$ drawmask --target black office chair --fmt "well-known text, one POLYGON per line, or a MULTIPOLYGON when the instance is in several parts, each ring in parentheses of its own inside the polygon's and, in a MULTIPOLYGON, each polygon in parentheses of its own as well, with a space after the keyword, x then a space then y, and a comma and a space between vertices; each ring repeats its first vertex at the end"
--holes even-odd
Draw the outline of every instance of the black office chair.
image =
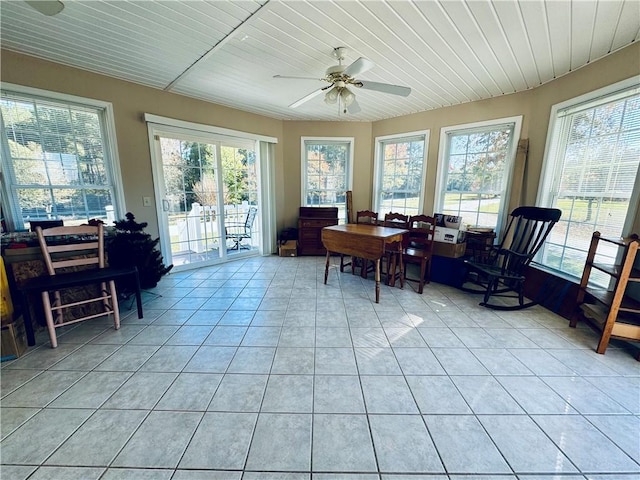
POLYGON ((563 213, 559 209, 528 206, 523 206, 515 209, 510 215, 510 219, 500 244, 492 248, 484 258, 476 260, 468 260, 464 262, 468 268, 467 281, 473 283, 476 287, 463 286, 462 290, 473 293, 484 293, 484 298, 480 305, 497 310, 516 310, 534 306, 536 302, 524 303, 524 286, 526 269, 563 213), (496 297, 518 298, 518 304, 490 303, 491 298, 496 297))
POLYGON ((244 223, 225 223, 225 236, 226 240, 232 240, 235 244, 227 250, 230 250, 243 248, 250 249, 250 246, 241 245, 242 240, 252 238, 252 229, 257 213, 257 207, 250 207, 246 215, 244 223))

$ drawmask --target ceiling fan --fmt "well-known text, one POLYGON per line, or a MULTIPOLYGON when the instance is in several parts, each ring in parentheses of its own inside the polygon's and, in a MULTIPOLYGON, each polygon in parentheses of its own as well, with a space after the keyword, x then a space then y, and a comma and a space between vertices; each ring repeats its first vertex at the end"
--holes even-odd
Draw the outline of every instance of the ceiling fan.
POLYGON ((337 47, 333 49, 332 56, 338 60, 338 65, 331 66, 325 71, 325 76, 321 78, 275 75, 274 78, 314 80, 327 81, 329 85, 314 91, 293 103, 288 107, 295 108, 307 102, 322 93, 326 94, 324 98, 325 103, 342 105, 343 113, 355 114, 361 111, 354 94, 348 87, 377 91, 407 97, 412 90, 408 87, 356 79, 355 77, 369 70, 374 67, 374 63, 364 57, 360 57, 348 66, 343 65, 347 49, 343 47, 337 47))
POLYGON ((56 0, 25 0, 26 3, 33 8, 44 15, 48 16, 52 16, 57 14, 61 12, 64 8, 64 4, 60 1, 56 0))

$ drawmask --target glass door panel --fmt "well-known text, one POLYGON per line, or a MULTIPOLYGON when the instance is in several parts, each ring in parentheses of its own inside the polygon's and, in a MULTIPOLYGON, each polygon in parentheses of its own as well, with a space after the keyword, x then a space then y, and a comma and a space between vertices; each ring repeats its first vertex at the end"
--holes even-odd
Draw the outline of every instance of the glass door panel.
POLYGON ((258 204, 256 157, 254 149, 228 145, 221 141, 196 139, 176 134, 156 135, 156 156, 154 160, 156 195, 161 200, 158 214, 162 240, 162 253, 177 269, 204 265, 218 262, 228 256, 259 250, 258 204))

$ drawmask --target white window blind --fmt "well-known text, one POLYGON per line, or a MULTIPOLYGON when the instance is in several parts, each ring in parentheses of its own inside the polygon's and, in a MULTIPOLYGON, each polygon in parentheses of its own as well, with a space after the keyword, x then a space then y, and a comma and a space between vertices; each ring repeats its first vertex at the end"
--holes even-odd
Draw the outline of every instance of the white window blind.
MULTIPOLYGON (((604 96, 598 95, 590 101, 584 101, 556 109, 550 130, 550 145, 541 191, 543 205, 560 208, 563 212, 562 219, 554 229, 538 261, 547 267, 576 278, 582 274, 592 233, 597 230, 604 236, 619 237, 625 234, 625 229, 630 225, 635 207, 631 202, 638 194, 638 170, 640 162, 640 89, 637 84, 629 88, 625 88, 604 96)), ((609 277, 596 275, 591 276, 596 283, 607 285, 609 277)), ((613 260, 617 252, 613 250, 607 253, 606 249, 598 251, 613 260)))
POLYGON ((0 102, 2 145, 3 175, 9 208, 4 211, 16 229, 26 228, 31 220, 62 219, 67 224, 82 223, 91 218, 97 218, 110 223, 120 211, 116 208, 117 196, 109 146, 106 140, 105 109, 101 107, 86 105, 3 90, 0 102))

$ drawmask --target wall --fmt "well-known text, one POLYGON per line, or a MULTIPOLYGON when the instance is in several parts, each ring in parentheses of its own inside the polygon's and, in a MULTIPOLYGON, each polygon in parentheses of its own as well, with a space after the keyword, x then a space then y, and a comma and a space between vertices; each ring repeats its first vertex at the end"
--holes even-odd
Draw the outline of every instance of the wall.
MULTIPOLYGON (((440 138, 440 131, 442 127, 522 115, 523 119, 521 138, 528 138, 528 114, 531 92, 527 91, 495 98, 452 106, 391 119, 375 122, 372 129, 373 139, 375 144, 375 137, 421 130, 430 130, 429 144, 428 149, 425 195, 423 211, 428 214, 434 213, 434 200, 437 176, 438 154, 440 138)), ((512 193, 516 196, 520 194, 520 189, 516 187, 512 193)))
MULTIPOLYGON (((636 43, 600 60, 584 67, 574 72, 535 89, 535 100, 531 105, 530 140, 529 151, 530 165, 525 186, 527 200, 532 203, 536 200, 538 183, 541 171, 550 116, 550 110, 552 105, 565 101, 640 74, 640 44, 636 43)), ((637 208, 636 215, 632 232, 640 233, 640 208, 637 208)))
MULTIPOLYGON (((523 185, 514 185, 511 194, 512 204, 535 204, 541 171, 550 113, 553 105, 625 79, 640 73, 640 44, 633 45, 544 85, 528 91, 439 109, 381 121, 374 122, 372 128, 373 137, 426 129, 430 130, 424 212, 433 213, 434 197, 437 174, 437 165, 441 127, 518 115, 523 115, 521 138, 529 139, 529 149, 523 185)), ((636 215, 635 225, 633 231, 640 232, 640 215, 636 215)))
MULTIPOLYGON (((156 207, 142 207, 142 196, 154 197, 151 160, 146 123, 143 119, 144 112, 172 118, 270 136, 278 138, 275 155, 275 165, 276 185, 283 185, 282 144, 282 121, 213 104, 58 64, 2 50, 0 58, 2 81, 27 86, 109 102, 113 104, 123 185, 127 210, 133 212, 137 220, 149 223, 148 231, 151 235, 158 236, 156 207)), ((281 188, 276 188, 276 206, 279 212, 283 207, 284 198, 281 188)))
POLYGON ((356 211, 370 208, 372 195, 372 163, 373 155, 371 137, 371 122, 304 122, 286 121, 283 128, 284 132, 283 152, 284 160, 284 188, 285 204, 284 209, 278 212, 278 217, 284 221, 285 225, 291 227, 297 225, 298 209, 301 203, 301 137, 305 136, 316 137, 354 137, 353 206, 356 211))
MULTIPOLYGON (((440 127, 518 115, 523 115, 522 137, 530 140, 528 161, 523 185, 514 187, 512 194, 517 203, 535 204, 551 105, 640 73, 640 45, 635 44, 547 84, 528 91, 375 122, 285 122, 177 95, 3 50, 0 57, 2 81, 107 101, 114 105, 119 150, 127 208, 141 220, 148 221, 150 234, 157 234, 155 207, 142 207, 142 196, 154 196, 147 131, 141 115, 146 112, 173 118, 277 137, 279 141, 275 156, 277 229, 295 225, 300 199, 300 136, 338 136, 355 137, 354 182, 354 210, 371 207, 374 144, 376 136, 430 129, 424 212, 433 212, 440 127)), ((640 232, 640 215, 636 215, 633 231, 640 232)))

